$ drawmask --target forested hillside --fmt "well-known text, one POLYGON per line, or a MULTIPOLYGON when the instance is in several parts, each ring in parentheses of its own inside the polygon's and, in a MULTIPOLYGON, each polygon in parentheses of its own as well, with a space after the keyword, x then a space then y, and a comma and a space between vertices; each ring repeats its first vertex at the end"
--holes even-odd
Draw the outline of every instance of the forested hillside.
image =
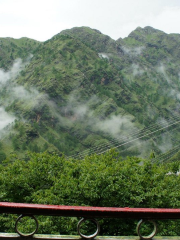
MULTIPOLYGON (((62 31, 47 41, 41 42, 26 38, 18 39, 0 38, 0 187, 1 185, 0 201, 52 204, 124 207, 149 207, 180 208, 178 187, 179 183, 180 111, 180 34, 168 34, 150 27, 140 28, 135 29, 127 38, 114 40, 98 31, 87 27, 82 27, 62 31)), ((42 226, 37 233, 76 234, 77 218, 53 218, 40 216, 38 220, 42 226)), ((136 221, 101 219, 101 235, 135 235, 136 221)), ((179 235, 179 222, 169 221, 159 222, 159 235, 179 235)), ((14 223, 17 216, 1 215, 0 220, 0 230, 7 232, 14 231, 14 223)), ((28 223, 25 228, 29 229, 28 223)))
POLYGON ((47 151, 82 158, 93 153, 102 153, 113 147, 117 147, 122 156, 139 156, 148 157, 153 153, 156 157, 166 153, 170 156, 179 150, 179 93, 180 87, 179 83, 180 75, 179 65, 180 61, 180 34, 168 34, 150 27, 138 28, 127 37, 116 41, 96 30, 86 27, 82 27, 63 31, 47 41, 41 43, 27 38, 19 39, 4 38, 0 40, 0 110, 2 118, 0 129, 0 161, 15 153, 24 160, 28 151, 37 152, 47 151))

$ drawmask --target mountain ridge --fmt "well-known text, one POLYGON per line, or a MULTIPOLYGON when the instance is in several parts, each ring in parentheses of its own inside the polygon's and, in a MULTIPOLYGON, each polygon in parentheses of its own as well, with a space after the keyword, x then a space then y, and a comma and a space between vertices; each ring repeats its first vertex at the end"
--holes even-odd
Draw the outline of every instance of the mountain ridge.
MULTIPOLYGON (((27 150, 39 152, 47 151, 57 151, 58 155, 63 152, 67 155, 77 155, 82 152, 84 154, 99 153, 122 144, 119 151, 126 155, 148 156, 152 150, 160 154, 162 144, 169 146, 168 151, 173 145, 173 137, 178 142, 179 134, 173 130, 164 134, 168 139, 167 144, 163 135, 156 135, 145 141, 138 141, 134 144, 125 144, 121 136, 130 136, 133 142, 132 132, 142 130, 154 124, 158 127, 161 120, 168 121, 176 119, 175 114, 179 114, 178 108, 179 104, 179 67, 180 35, 173 35, 148 27, 135 29, 127 38, 115 40, 97 30, 86 27, 77 27, 61 32, 45 42, 39 42, 25 38, 18 40, 9 39, 9 43, 2 39, 3 45, 7 47, 0 51, 0 56, 6 56, 5 60, 0 58, 0 63, 2 76, 6 76, 7 81, 0 81, 1 87, 0 106, 8 113, 12 113, 16 119, 16 123, 11 127, 7 136, 1 142, 0 151, 8 156, 14 152, 25 158, 27 150), (19 63, 22 67, 15 78, 8 78, 7 74, 12 74, 12 62, 18 57, 22 59, 19 63), (27 57, 31 51, 32 57, 26 65, 27 57), (144 146, 144 152, 140 146, 144 146), (13 58, 9 57, 13 54, 13 58)), ((137 138, 143 138, 137 134, 137 138)))

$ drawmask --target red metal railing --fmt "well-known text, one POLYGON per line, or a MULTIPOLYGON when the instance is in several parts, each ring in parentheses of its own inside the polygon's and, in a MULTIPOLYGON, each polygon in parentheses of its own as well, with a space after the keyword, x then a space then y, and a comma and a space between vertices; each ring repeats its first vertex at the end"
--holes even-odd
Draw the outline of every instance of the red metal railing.
POLYGON ((125 218, 142 219, 137 226, 137 233, 141 239, 151 239, 155 235, 157 231, 157 227, 154 221, 156 219, 180 219, 180 209, 172 209, 150 208, 132 208, 124 207, 126 208, 103 207, 96 207, 74 206, 50 205, 36 204, 14 203, 4 202, 0 202, 0 213, 18 214, 22 214, 17 220, 15 226, 16 232, 22 236, 31 236, 36 233, 38 228, 38 224, 37 219, 32 215, 42 215, 55 216, 78 217, 83 217, 78 224, 78 232, 82 238, 94 238, 99 232, 100 228, 98 222, 93 218, 125 218), (21 218, 25 216, 29 216, 35 220, 36 224, 36 229, 31 233, 25 235, 18 230, 18 224, 21 218), (88 219, 89 219, 95 223, 97 227, 97 229, 95 233, 89 236, 81 234, 81 224, 88 219), (154 224, 154 229, 152 233, 148 236, 142 236, 140 230, 141 226, 144 221, 150 221, 154 224))

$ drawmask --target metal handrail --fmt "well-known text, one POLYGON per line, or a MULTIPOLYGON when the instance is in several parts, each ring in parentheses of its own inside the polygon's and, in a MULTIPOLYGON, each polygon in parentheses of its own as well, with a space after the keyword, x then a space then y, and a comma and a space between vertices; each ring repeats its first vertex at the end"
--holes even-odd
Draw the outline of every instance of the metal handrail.
POLYGON ((157 227, 154 221, 156 219, 180 219, 180 209, 151 208, 132 208, 126 207, 122 208, 112 207, 100 207, 72 206, 54 205, 32 204, 20 203, 4 202, 0 202, 0 213, 18 214, 22 214, 17 220, 15 226, 16 231, 19 235, 24 236, 32 236, 37 232, 38 228, 38 222, 34 215, 58 216, 75 217, 83 217, 78 224, 78 232, 82 238, 87 238, 85 239, 93 238, 99 233, 100 227, 98 223, 94 218, 129 218, 138 219, 136 218, 142 219, 137 226, 137 233, 140 239, 152 239, 154 235, 155 235, 157 231, 157 227), (18 229, 18 224, 21 218, 26 216, 30 216, 29 217, 33 218, 36 224, 36 229, 31 233, 26 235, 22 233, 18 229), (94 234, 88 236, 82 234, 80 229, 81 227, 81 223, 89 219, 96 224, 97 229, 94 234), (140 230, 141 226, 145 221, 149 221, 153 222, 154 228, 152 232, 149 236, 142 236, 140 230))

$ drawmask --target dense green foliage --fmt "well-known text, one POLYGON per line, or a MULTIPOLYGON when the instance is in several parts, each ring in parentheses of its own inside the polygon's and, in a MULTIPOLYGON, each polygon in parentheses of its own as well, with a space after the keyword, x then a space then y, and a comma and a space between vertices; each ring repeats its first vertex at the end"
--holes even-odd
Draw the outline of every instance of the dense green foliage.
MULTIPOLYGON (((96 30, 85 27, 63 31, 47 41, 42 43, 26 38, 18 39, 5 38, 0 40, 0 70, 5 77, 11 76, 7 81, 1 79, 0 100, 0 105, 7 112, 16 118, 16 122, 12 125, 6 127, 3 137, 0 136, 1 145, 0 162, 11 153, 15 153, 20 157, 25 157, 27 151, 40 152, 47 150, 51 152, 56 151, 59 155, 64 154, 70 156, 84 151, 88 154, 96 152, 104 152, 107 148, 114 147, 123 143, 119 138, 128 136, 135 130, 143 130, 144 126, 150 129, 161 128, 163 122, 175 122, 179 117, 179 106, 180 102, 179 95, 180 88, 179 81, 179 72, 180 56, 179 52, 180 40, 179 34, 168 34, 150 27, 138 28, 125 39, 114 40, 96 30), (21 67, 18 64, 12 65, 17 57, 22 59, 21 67), (14 75, 14 70, 19 66, 19 74, 14 75)), ((157 155, 169 150, 174 144, 178 145, 180 137, 179 131, 179 125, 175 125, 171 128, 167 128, 163 132, 159 132, 142 139, 143 150, 137 142, 118 148, 123 156, 149 156, 152 151, 157 155)))
MULTIPOLYGON (((30 153, 27 157, 30 161, 25 161, 18 159, 14 156, 14 161, 11 163, 5 162, 0 167, 0 182, 1 188, 0 201, 4 201, 34 203, 47 204, 91 206, 126 207, 144 207, 167 208, 180 208, 180 194, 178 190, 180 183, 180 178, 177 173, 179 170, 179 162, 170 163, 165 165, 160 165, 153 163, 149 160, 141 159, 134 157, 129 157, 123 161, 116 151, 111 151, 103 155, 93 155, 82 160, 74 159, 68 159, 63 156, 61 157, 55 154, 41 153, 30 153)), ((74 218, 51 217, 39 216, 38 218, 40 225, 39 233, 54 233, 69 234, 76 234, 76 226, 78 219, 74 218)), ((101 235, 135 235, 135 227, 138 220, 104 219, 100 219, 101 231, 101 235)), ((180 222, 171 221, 159 221, 159 235, 180 235, 178 224, 180 222)), ((0 231, 14 231, 14 224, 16 216, 9 216, 5 215, 0 217, 0 231)))

